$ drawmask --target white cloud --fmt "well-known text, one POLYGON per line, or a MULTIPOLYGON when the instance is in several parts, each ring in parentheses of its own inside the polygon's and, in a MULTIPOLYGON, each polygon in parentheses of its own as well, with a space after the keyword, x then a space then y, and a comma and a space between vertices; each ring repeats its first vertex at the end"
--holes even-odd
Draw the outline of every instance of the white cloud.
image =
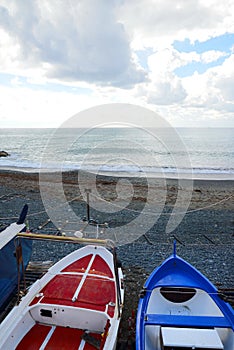
POLYGON ((184 100, 187 94, 181 83, 178 79, 173 78, 171 79, 165 80, 154 84, 153 88, 151 88, 149 93, 148 94, 148 100, 147 98, 148 103, 152 104, 161 105, 171 105, 175 103, 178 103, 184 100))
POLYGON ((148 57, 148 65, 152 75, 155 76, 159 75, 162 76, 169 73, 174 71, 174 69, 182 65, 182 61, 178 52, 170 47, 162 50, 160 50, 148 57))
POLYGON ((208 63, 214 62, 218 60, 219 58, 224 57, 229 55, 225 52, 217 51, 213 50, 210 50, 205 52, 200 55, 201 59, 201 62, 208 63))
POLYGON ((176 68, 183 66, 185 66, 190 63, 194 62, 198 62, 206 64, 214 62, 223 57, 227 57, 228 53, 222 51, 214 50, 209 50, 200 54, 194 51, 190 52, 178 52, 177 50, 177 64, 176 68))
POLYGON ((216 69, 214 73, 214 83, 217 88, 220 89, 223 99, 224 100, 231 102, 231 100, 234 105, 234 88, 233 90, 234 82, 234 52, 230 57, 225 60, 222 66, 216 68, 216 69))
POLYGON ((66 81, 86 81, 94 83, 127 87, 145 80, 145 73, 141 68, 136 66, 131 54, 129 39, 122 24, 117 21, 115 14, 115 7, 112 2, 107 2, 103 0, 83 0, 78 2, 73 0, 68 1, 41 0, 27 2, 19 0, 9 4, 6 0, 0 8, 0 22, 2 27, 10 37, 9 46, 13 47, 13 42, 18 46, 14 53, 8 52, 8 60, 1 58, 1 64, 6 70, 11 69, 12 65, 20 70, 26 70, 28 66, 36 71, 38 66, 48 78, 66 81))
POLYGON ((176 50, 167 48, 168 49, 161 50, 150 56, 148 60, 149 74, 151 82, 145 86, 145 93, 144 93, 147 98, 148 103, 152 104, 161 105, 171 105, 180 102, 184 100, 187 94, 185 90, 182 85, 181 81, 173 72, 175 68, 181 66, 182 62, 179 54, 176 50))
POLYGON ((222 65, 210 68, 202 74, 195 73, 191 76, 182 79, 182 83, 187 93, 187 97, 180 106, 178 104, 178 115, 181 115, 181 119, 185 122, 192 118, 193 122, 190 122, 191 125, 198 126, 230 126, 234 127, 234 97, 233 93, 234 75, 234 68, 233 56, 227 58, 222 65))
MULTIPOLYGON (((0 107, 0 127, 21 127, 25 126, 36 127, 40 126, 43 127, 57 127, 65 120, 78 112, 82 110, 98 104, 101 99, 94 95, 94 96, 77 95, 76 93, 56 92, 40 89, 42 90, 31 90, 20 85, 16 85, 13 90, 11 87, 0 87, 0 94, 1 98, 0 107)), ((81 121, 81 127, 82 125, 83 121, 81 121)))
POLYGON ((234 23, 233 19, 234 13, 234 4, 232 0, 228 0, 222 3, 217 0, 206 1, 198 0, 163 0, 129 0, 124 1, 120 13, 120 17, 128 31, 132 35, 135 48, 153 47, 158 48, 168 47, 174 40, 183 40, 188 37, 192 42, 196 40, 205 41, 211 37, 220 35, 234 30, 234 23))

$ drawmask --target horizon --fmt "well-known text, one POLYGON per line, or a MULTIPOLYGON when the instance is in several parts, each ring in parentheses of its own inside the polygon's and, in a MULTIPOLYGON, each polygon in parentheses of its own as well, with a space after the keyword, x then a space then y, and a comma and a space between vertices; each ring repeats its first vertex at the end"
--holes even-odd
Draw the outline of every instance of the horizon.
MULTIPOLYGON (((152 129, 170 129, 171 127, 175 129, 234 129, 234 126, 229 127, 227 126, 191 126, 174 126, 176 127, 168 126, 165 126, 161 127, 152 127, 152 129)), ((75 127, 61 127, 63 126, 55 127, 48 127, 42 126, 38 127, 26 126, 18 126, 16 127, 1 127, 0 130, 3 129, 52 129, 50 130, 59 129, 87 129, 87 127, 86 126, 74 128, 75 127)), ((125 126, 114 126, 116 127, 108 126, 105 126, 101 127, 95 127, 91 129, 112 129, 131 128, 135 128, 137 127, 125 126)), ((147 128, 150 129, 150 128, 151 127, 147 128)))

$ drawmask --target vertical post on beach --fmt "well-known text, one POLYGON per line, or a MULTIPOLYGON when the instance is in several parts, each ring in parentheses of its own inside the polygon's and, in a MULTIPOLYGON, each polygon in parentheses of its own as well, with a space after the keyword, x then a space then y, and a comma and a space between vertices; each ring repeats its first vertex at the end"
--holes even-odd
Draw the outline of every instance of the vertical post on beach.
POLYGON ((87 220, 89 223, 90 219, 90 211, 89 196, 90 192, 91 194, 91 189, 85 189, 85 192, 87 196, 87 201, 86 199, 87 207, 87 220))

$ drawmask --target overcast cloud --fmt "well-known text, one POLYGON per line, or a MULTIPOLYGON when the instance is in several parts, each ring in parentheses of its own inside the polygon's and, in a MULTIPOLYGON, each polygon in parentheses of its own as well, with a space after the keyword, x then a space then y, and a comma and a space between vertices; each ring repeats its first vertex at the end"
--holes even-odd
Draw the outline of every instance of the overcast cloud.
POLYGON ((0 22, 3 28, 13 39, 13 44, 17 48, 19 68, 25 68, 29 64, 32 68, 42 64, 47 77, 68 81, 83 81, 103 84, 128 86, 145 80, 146 72, 135 64, 132 58, 129 39, 123 25, 116 20, 114 1, 100 0, 66 1, 48 1, 44 0, 34 1, 16 0, 11 5, 0 6, 0 22))

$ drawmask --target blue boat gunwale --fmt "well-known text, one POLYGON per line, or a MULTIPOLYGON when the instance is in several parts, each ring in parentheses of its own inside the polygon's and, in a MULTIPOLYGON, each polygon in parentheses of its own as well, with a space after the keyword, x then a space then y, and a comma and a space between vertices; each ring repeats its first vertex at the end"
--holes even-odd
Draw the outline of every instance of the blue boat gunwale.
POLYGON ((188 262, 176 255, 175 246, 173 254, 166 259, 162 264, 155 268, 146 281, 144 285, 144 290, 138 304, 138 309, 136 323, 136 349, 143 349, 145 330, 145 325, 172 326, 180 327, 187 326, 185 327, 220 328, 231 328, 234 332, 234 312, 230 304, 226 302, 219 297, 217 288, 213 285, 209 279, 188 262), (201 290, 207 293, 215 303, 223 314, 223 317, 199 316, 182 316, 158 314, 146 314, 145 311, 147 308, 152 291, 157 288, 160 288, 165 287, 193 288, 201 290), (175 276, 174 280, 171 279, 171 275, 175 276))

